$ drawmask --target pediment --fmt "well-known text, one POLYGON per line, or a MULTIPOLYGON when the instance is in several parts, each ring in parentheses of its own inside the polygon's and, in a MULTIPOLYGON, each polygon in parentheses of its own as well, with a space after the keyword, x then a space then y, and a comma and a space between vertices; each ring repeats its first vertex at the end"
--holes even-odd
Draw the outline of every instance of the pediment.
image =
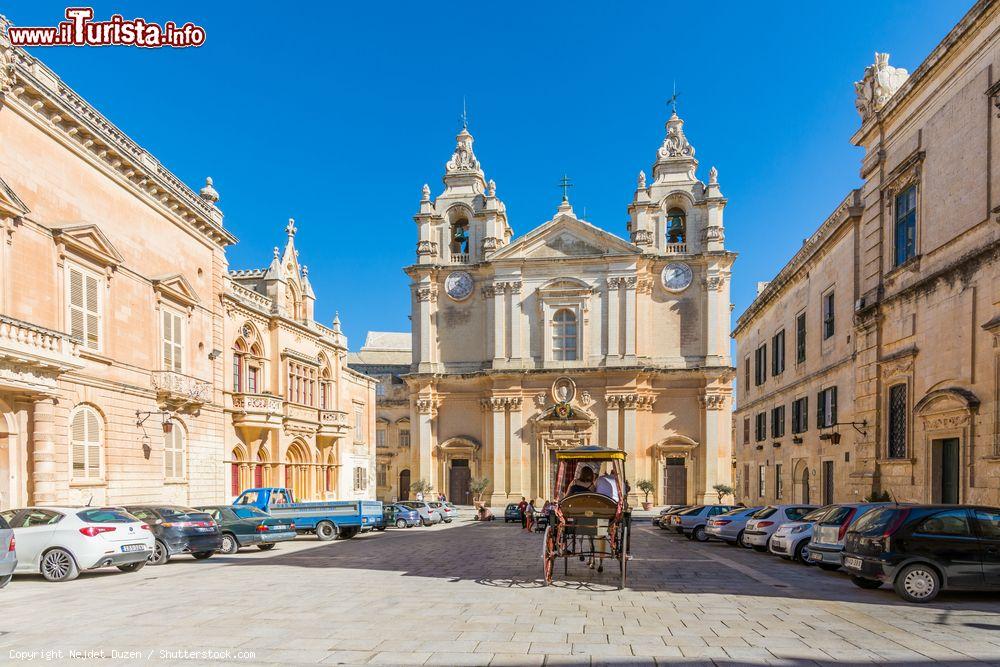
POLYGON ((641 252, 634 246, 620 238, 584 221, 579 220, 571 215, 563 214, 544 224, 507 246, 493 256, 491 260, 512 259, 558 259, 580 257, 599 257, 611 255, 637 255, 641 252))
POLYGON ((116 267, 124 262, 124 259, 111 242, 98 226, 93 224, 71 224, 53 227, 53 237, 57 244, 78 254, 86 257, 105 267, 116 267))
POLYGON ((20 217, 29 213, 29 209, 8 184, 0 177, 0 212, 4 212, 15 217, 20 217))
POLYGON ((191 307, 201 302, 191 283, 180 273, 158 277, 152 279, 153 287, 158 294, 184 306, 191 307))

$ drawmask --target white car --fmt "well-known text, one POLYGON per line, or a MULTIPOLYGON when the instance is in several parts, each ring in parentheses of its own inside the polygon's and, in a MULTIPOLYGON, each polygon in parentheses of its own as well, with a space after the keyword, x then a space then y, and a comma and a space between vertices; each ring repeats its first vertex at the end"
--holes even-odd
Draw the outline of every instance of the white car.
POLYGON ((772 535, 769 545, 770 552, 783 558, 797 561, 808 564, 808 546, 812 538, 814 523, 823 517, 831 510, 831 506, 825 506, 806 514, 798 521, 782 524, 772 535))
POLYGON ((754 514, 747 523, 744 532, 744 543, 757 551, 764 552, 769 549, 771 536, 784 524, 801 520, 803 516, 816 509, 813 505, 769 505, 754 514))
POLYGON ((79 507, 33 507, 22 509, 6 510, 0 514, 12 527, 16 541, 17 566, 15 573, 40 573, 48 581, 68 581, 76 578, 81 571, 113 566, 125 572, 133 572, 142 568, 153 551, 155 539, 148 526, 123 510, 115 508, 79 507))

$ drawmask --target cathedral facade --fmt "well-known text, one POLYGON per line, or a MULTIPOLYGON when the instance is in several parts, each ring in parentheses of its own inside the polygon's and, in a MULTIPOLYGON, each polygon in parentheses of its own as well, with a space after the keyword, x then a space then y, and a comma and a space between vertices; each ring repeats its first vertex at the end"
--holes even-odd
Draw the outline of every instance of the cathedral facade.
POLYGON ((444 190, 435 199, 425 184, 416 223, 418 234, 416 263, 404 269, 411 280, 412 366, 405 378, 410 400, 410 436, 399 475, 459 503, 471 503, 470 480, 489 479, 484 497, 495 506, 524 496, 544 499, 553 496, 555 450, 597 443, 626 450, 632 503, 645 500, 636 483, 646 478, 655 485, 649 501, 689 503, 718 498, 712 486, 729 483, 732 475, 730 413, 732 371, 728 342, 730 269, 736 256, 724 246, 723 210, 726 204, 713 167, 707 183, 698 179, 694 148, 685 137, 682 120, 674 113, 666 124, 666 137, 657 152, 649 184, 641 171, 629 210, 628 241, 579 218, 565 196, 552 219, 516 239, 493 181, 487 180, 473 149, 473 136, 463 128, 444 176, 444 190))

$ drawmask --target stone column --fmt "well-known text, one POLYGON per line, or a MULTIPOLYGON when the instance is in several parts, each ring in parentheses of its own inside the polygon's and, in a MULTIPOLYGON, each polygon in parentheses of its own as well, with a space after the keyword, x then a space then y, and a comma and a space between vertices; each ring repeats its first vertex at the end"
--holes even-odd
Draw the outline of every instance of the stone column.
POLYGON ((717 270, 709 270, 705 282, 707 289, 707 312, 705 333, 706 345, 706 365, 726 365, 728 361, 730 342, 727 332, 730 328, 728 272, 717 270))
POLYGON ((621 399, 620 395, 610 395, 606 397, 606 446, 610 448, 618 448, 619 418, 621 399))
POLYGON ((37 505, 53 504, 57 502, 56 489, 56 473, 54 431, 54 402, 52 398, 46 396, 36 400, 33 407, 32 440, 33 490, 31 502, 37 505))
POLYGON ((414 466, 411 470, 411 484, 421 479, 423 479, 434 485, 432 466, 433 435, 432 422, 435 411, 432 398, 418 398, 416 401, 417 441, 415 449, 416 453, 414 466))
POLYGON ((723 412, 726 402, 726 396, 722 393, 707 393, 699 399, 702 411, 704 440, 702 451, 703 457, 704 480, 703 494, 698 501, 709 504, 718 502, 718 494, 711 488, 716 484, 729 482, 729 476, 724 479, 720 479, 719 471, 721 466, 720 455, 729 448, 725 446, 729 439, 730 429, 723 424, 723 412))
POLYGON ((607 337, 608 343, 607 356, 610 360, 620 358, 619 325, 620 318, 619 305, 619 292, 620 278, 607 278, 608 292, 607 337))
POLYGON ((505 303, 505 291, 503 283, 498 283, 493 286, 493 297, 494 301, 493 314, 493 344, 494 350, 493 357, 494 365, 501 363, 506 359, 506 342, 504 317, 505 303))
POLYGON ((510 466, 510 477, 511 487, 509 495, 513 498, 518 498, 523 495, 527 495, 530 483, 529 469, 530 463, 530 454, 522 432, 523 417, 522 410, 522 397, 513 397, 507 399, 509 410, 509 431, 511 455, 510 466))
POLYGON ((636 485, 637 481, 636 473, 637 465, 637 411, 639 407, 639 396, 635 394, 630 394, 625 397, 622 413, 623 425, 623 442, 618 447, 626 452, 627 456, 625 463, 625 477, 632 486, 632 491, 629 497, 629 503, 635 506, 638 497, 636 485))
POLYGON ((434 286, 428 284, 419 286, 416 293, 418 306, 419 355, 417 361, 419 372, 429 372, 433 370, 434 364, 434 355, 432 345, 433 338, 432 323, 432 305, 436 298, 436 290, 434 286))
POLYGON ((636 304, 636 297, 637 277, 628 277, 623 280, 625 287, 624 309, 625 307, 624 357, 634 364, 636 356, 636 317, 637 313, 636 304))
POLYGON ((510 283, 510 307, 509 314, 510 322, 511 352, 510 357, 517 365, 521 365, 522 354, 521 327, 521 291, 522 283, 519 281, 510 283))
POLYGON ((492 493, 490 503, 492 507, 500 507, 507 501, 506 483, 506 407, 504 398, 492 397, 484 400, 484 407, 492 414, 491 425, 492 457, 493 461, 492 470, 492 493))

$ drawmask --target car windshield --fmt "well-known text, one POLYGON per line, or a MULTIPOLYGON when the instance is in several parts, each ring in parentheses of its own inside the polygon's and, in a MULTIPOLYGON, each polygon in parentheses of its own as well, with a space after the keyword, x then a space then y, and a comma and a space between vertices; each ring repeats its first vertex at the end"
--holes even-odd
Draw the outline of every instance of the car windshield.
POLYGON ((112 508, 100 508, 98 509, 89 509, 78 512, 76 516, 86 523, 132 523, 139 520, 125 511, 112 508))
POLYGON ((880 535, 884 533, 886 529, 898 515, 903 510, 895 507, 887 507, 883 508, 878 508, 863 515, 853 526, 852 531, 865 535, 880 535))
POLYGON ((677 513, 680 515, 691 515, 700 513, 706 506, 695 506, 681 511, 677 513))
POLYGON ((156 509, 157 511, 165 521, 205 520, 205 512, 200 512, 192 508, 176 507, 164 507, 156 509))
POLYGON ((818 521, 822 525, 834 525, 838 526, 842 524, 847 520, 849 516, 853 516, 854 507, 844 506, 835 506, 828 514, 818 521))
POLYGON ((237 517, 242 519, 259 518, 266 518, 270 515, 255 507, 235 507, 233 510, 237 517))
POLYGON ((432 502, 427 504, 433 508, 437 508, 441 507, 441 503, 437 502, 432 502))
POLYGON ((507 505, 506 509, 509 511, 513 510, 517 508, 517 505, 512 503, 507 505))
POLYGON ((804 515, 800 520, 801 521, 811 522, 819 520, 824 517, 827 513, 831 511, 831 509, 828 505, 827 507, 818 508, 804 515))
POLYGON ((769 506, 765 507, 752 515, 752 519, 762 519, 767 518, 773 515, 777 511, 777 507, 769 506))

